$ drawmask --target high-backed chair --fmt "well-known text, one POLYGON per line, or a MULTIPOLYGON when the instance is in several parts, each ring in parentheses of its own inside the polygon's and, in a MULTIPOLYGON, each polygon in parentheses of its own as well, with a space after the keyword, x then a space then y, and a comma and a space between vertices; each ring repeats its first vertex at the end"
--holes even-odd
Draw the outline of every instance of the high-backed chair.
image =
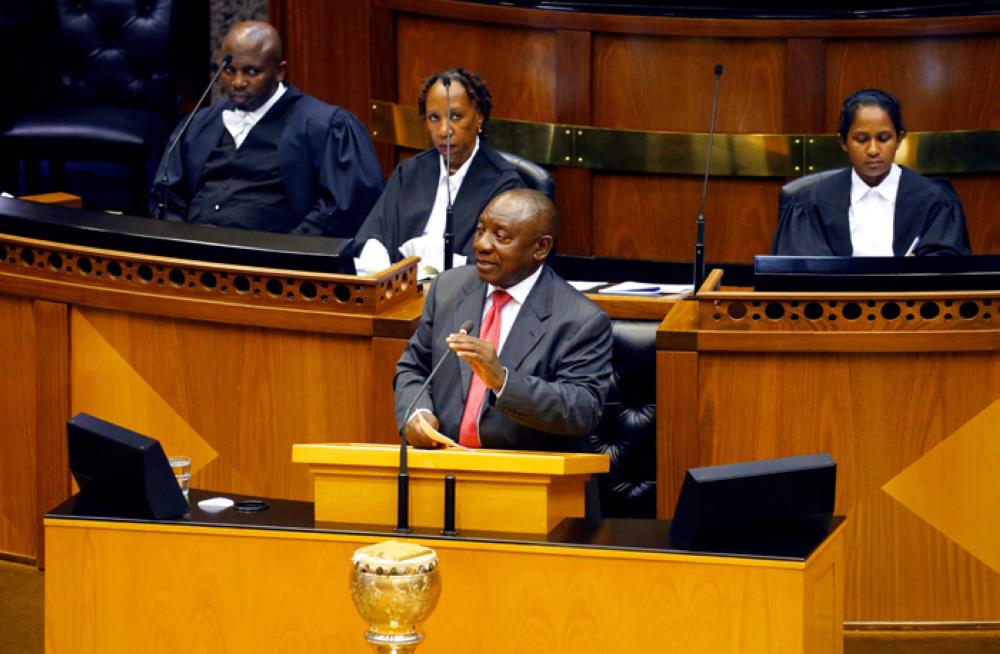
MULTIPOLYGON (((36 94, 40 101, 19 111, 0 128, 0 155, 7 161, 22 159, 27 170, 41 160, 49 160, 53 186, 61 186, 64 161, 108 161, 128 164, 132 211, 143 212, 147 190, 146 173, 148 159, 160 153, 177 117, 177 101, 170 70, 175 10, 173 0, 57 0, 37 53, 25 52, 17 55, 28 58, 52 48, 51 86, 36 94)), ((27 192, 38 192, 39 188, 27 188, 27 192)), ((20 89, 8 89, 15 95, 20 89)))
POLYGON ((838 169, 826 170, 814 173, 797 178, 783 185, 779 193, 779 216, 791 198, 799 191, 825 179, 843 171, 843 167, 838 169))
POLYGON ((610 473, 598 477, 601 516, 611 518, 654 518, 656 509, 656 401, 655 340, 658 321, 612 320, 613 355, 612 380, 599 428, 590 438, 591 451, 609 454, 611 461, 610 473))
POLYGON ((554 202, 555 198, 555 183, 548 171, 541 166, 516 154, 502 151, 497 152, 515 167, 527 187, 545 194, 554 202))

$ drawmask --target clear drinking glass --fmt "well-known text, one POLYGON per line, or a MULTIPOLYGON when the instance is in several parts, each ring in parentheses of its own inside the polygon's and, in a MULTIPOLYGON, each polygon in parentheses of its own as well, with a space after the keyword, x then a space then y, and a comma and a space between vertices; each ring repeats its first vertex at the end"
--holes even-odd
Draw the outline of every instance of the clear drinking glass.
POLYGON ((186 500, 188 498, 189 488, 189 483, 191 476, 191 458, 186 456, 171 456, 168 460, 172 470, 183 493, 186 500))

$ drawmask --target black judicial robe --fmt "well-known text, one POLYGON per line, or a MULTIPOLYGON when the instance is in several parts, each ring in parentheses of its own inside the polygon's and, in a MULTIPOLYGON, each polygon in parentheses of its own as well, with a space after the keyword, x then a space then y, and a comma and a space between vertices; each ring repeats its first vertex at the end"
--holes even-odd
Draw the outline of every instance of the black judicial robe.
MULTIPOLYGON (((440 172, 439 153, 432 149, 400 162, 392 174, 383 193, 362 226, 356 237, 358 251, 370 238, 375 238, 385 246, 393 263, 402 260, 398 248, 404 243, 423 234, 435 200, 440 172)), ((479 148, 472 161, 458 193, 453 199, 454 217, 454 253, 472 255, 472 241, 479 215, 491 199, 503 191, 524 187, 524 182, 514 166, 480 139, 479 148)))
MULTIPOLYGON (((770 253, 777 255, 802 256, 852 256, 853 250, 850 235, 849 214, 851 186, 851 167, 798 191, 782 210, 770 253)), ((921 238, 915 254, 919 256, 948 255, 969 255, 970 251, 964 216, 959 198, 952 191, 902 166, 894 216, 893 252, 895 256, 904 256, 918 234, 921 238)))
MULTIPOLYGON (((383 189, 382 173, 367 131, 354 115, 341 108, 326 104, 303 93, 291 85, 287 85, 287 90, 272 110, 283 103, 291 103, 278 145, 278 164, 293 222, 268 230, 308 235, 353 236, 383 189)), ((198 191, 200 179, 210 155, 219 143, 225 129, 221 112, 234 106, 226 99, 196 113, 188 130, 168 159, 165 155, 158 168, 150 198, 150 212, 152 216, 159 201, 165 171, 168 191, 166 219, 176 221, 186 221, 190 201, 198 191)), ((180 124, 169 141, 173 142, 180 128, 180 124)))

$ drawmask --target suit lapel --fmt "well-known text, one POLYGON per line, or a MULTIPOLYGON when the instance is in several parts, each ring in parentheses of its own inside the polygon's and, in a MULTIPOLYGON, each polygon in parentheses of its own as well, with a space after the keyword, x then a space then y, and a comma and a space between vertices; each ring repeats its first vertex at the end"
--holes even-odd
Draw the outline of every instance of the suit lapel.
MULTIPOLYGON (((463 288, 463 293, 455 308, 455 324, 459 325, 467 320, 471 320, 474 324, 472 334, 478 335, 481 325, 485 296, 486 284, 479 280, 477 275, 473 274, 463 288)), ((470 384, 472 375, 471 368, 468 364, 460 363, 462 404, 464 405, 470 384)))
POLYGON ((501 364, 510 369, 517 369, 526 357, 539 342, 544 334, 543 323, 551 315, 552 297, 552 282, 550 269, 545 267, 538 280, 521 308, 502 349, 500 357, 501 364))

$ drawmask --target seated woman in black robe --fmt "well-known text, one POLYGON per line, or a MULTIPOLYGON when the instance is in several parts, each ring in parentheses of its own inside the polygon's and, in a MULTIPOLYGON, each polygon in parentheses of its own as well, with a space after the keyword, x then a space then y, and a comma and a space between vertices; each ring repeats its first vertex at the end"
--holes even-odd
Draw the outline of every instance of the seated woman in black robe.
POLYGON ((838 131, 842 146, 849 156, 852 167, 836 173, 798 191, 782 209, 770 252, 777 255, 838 256, 969 255, 970 251, 964 216, 959 198, 944 180, 929 179, 894 163, 895 154, 906 133, 898 98, 877 88, 854 92, 842 105, 838 131))
POLYGON ((418 108, 434 147, 400 163, 391 176, 384 191, 358 232, 356 240, 360 248, 359 270, 370 272, 382 269, 406 256, 415 255, 422 258, 421 269, 443 270, 443 238, 449 187, 453 204, 455 266, 465 264, 465 255, 471 255, 472 239, 479 215, 493 197, 508 189, 524 187, 524 183, 516 168, 485 143, 485 130, 492 106, 492 95, 480 76, 461 67, 433 74, 426 79, 418 98, 418 108), (447 135, 450 128, 450 168, 446 164, 449 147, 447 135), (442 82, 450 79, 450 95, 442 82), (446 110, 450 102, 450 120, 446 110))

